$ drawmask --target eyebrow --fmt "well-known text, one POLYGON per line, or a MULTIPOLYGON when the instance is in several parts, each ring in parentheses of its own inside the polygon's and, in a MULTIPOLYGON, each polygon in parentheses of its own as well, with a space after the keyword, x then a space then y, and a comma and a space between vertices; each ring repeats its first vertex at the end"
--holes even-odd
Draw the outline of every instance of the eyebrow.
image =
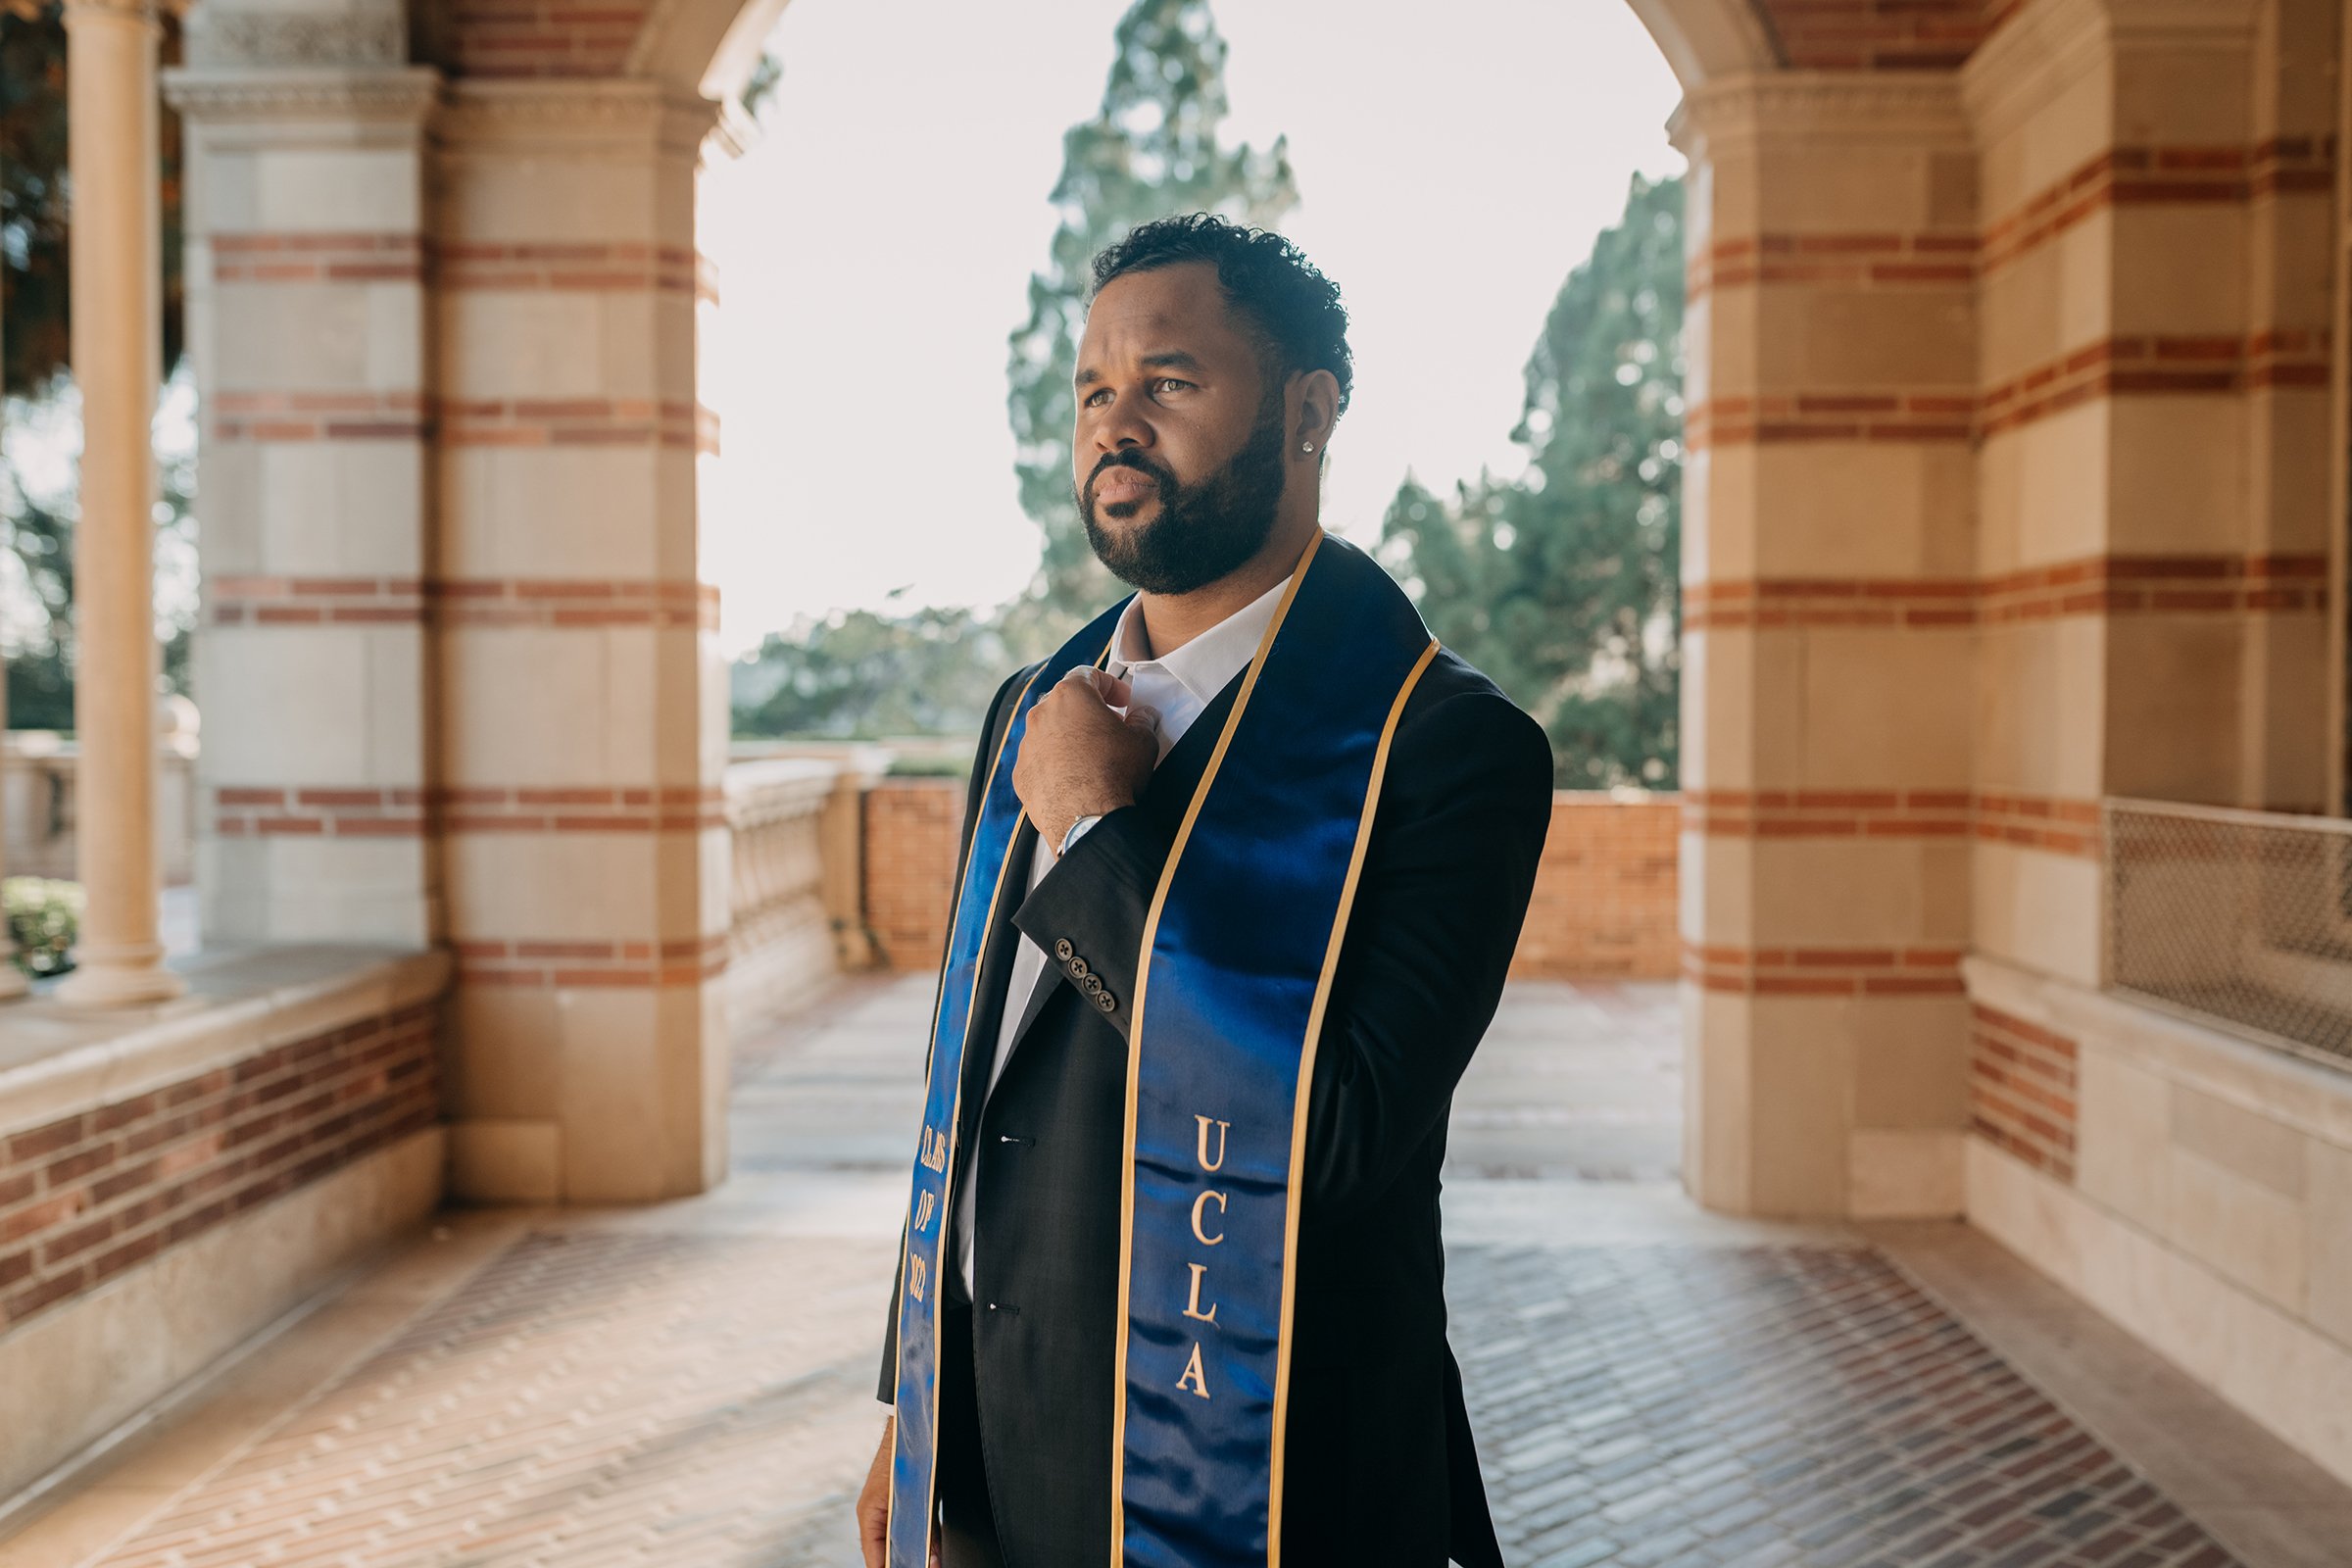
MULTIPOLYGON (((1146 368, 1189 369, 1198 372, 1202 368, 1201 364, 1193 354, 1180 350, 1166 350, 1144 356, 1139 363, 1146 368)), ((1074 386, 1084 387, 1102 379, 1102 372, 1092 368, 1079 369, 1074 378, 1074 386)))

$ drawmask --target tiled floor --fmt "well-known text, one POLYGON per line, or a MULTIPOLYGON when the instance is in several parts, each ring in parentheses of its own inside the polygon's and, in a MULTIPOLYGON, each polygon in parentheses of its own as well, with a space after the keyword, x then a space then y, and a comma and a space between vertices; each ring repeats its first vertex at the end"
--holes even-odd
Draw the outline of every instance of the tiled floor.
MULTIPOLYGON (((1454 1325, 1498 1524, 1513 1567, 1787 1564, 1807 1568, 2315 1568, 2352 1563, 2352 1498, 1961 1226, 1876 1231, 1754 1225, 1697 1212, 1672 1184, 1680 1054, 1670 986, 1516 986, 1457 1101, 1446 1201, 1454 1325), (2229 1463, 2212 1466, 2181 1431, 2204 1432, 2229 1463)), ((0 1568, 230 1568, 275 1564, 391 1568, 844 1568, 857 1562, 849 1509, 880 1426, 872 1387, 930 991, 919 981, 852 987, 739 1054, 733 1180, 703 1200, 635 1210, 457 1214, 114 1453, 0 1545, 0 1568)))

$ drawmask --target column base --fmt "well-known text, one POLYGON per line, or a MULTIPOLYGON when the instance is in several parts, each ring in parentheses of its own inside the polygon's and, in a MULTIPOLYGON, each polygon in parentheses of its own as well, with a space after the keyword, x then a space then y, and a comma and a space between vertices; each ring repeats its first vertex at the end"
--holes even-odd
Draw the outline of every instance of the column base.
POLYGON ((29 994, 29 982, 13 961, 0 956, 0 1001, 13 1000, 29 994))
POLYGON ((91 1008, 128 1006, 171 1000, 187 992, 186 977, 162 965, 162 947, 153 945, 146 954, 95 959, 77 952, 75 968, 58 983, 50 998, 61 1004, 91 1008))

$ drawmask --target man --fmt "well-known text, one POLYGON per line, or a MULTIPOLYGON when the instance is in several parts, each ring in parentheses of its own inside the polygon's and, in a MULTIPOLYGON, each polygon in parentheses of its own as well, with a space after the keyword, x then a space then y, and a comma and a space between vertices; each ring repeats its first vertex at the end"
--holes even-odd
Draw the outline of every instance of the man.
POLYGON ((894 1568, 1264 1564, 1501 1568, 1445 1325, 1438 1192, 1451 1093, 1496 1005, 1548 824, 1553 767, 1544 731, 1479 672, 1428 637, 1409 602, 1367 557, 1319 527, 1320 457, 1348 397, 1352 370, 1336 288, 1282 238, 1198 215, 1146 225, 1101 255, 1077 364, 1073 482, 1093 549, 1137 594, 998 690, 976 757, 906 1236, 878 1392, 895 1406, 858 1508, 867 1564, 894 1568))

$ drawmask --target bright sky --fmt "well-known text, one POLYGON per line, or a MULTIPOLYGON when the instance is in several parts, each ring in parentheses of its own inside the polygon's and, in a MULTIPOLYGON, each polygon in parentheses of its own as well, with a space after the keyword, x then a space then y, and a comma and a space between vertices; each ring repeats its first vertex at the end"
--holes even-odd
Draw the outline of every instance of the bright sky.
MULTIPOLYGON (((723 454, 703 474, 704 576, 721 585, 721 647, 733 657, 801 614, 850 608, 1000 603, 1032 575, 1039 536, 1017 506, 1005 406, 1006 334, 1026 317, 1025 287, 1055 227, 1046 199, 1059 172, 1061 133, 1098 108, 1122 0, 792 0, 773 42, 786 70, 757 147, 705 176, 701 244, 718 265, 723 307, 703 346, 706 400, 721 414, 723 454)), ((1657 51, 1622 0, 1488 0, 1354 8, 1318 0, 1223 0, 1215 14, 1228 43, 1229 134, 1262 145, 1285 131, 1302 202, 1283 228, 1340 285, 1351 315, 1357 388, 1333 443, 1323 510, 1326 526, 1367 543, 1407 467, 1431 485, 1522 466, 1507 436, 1519 414, 1523 365, 1563 276, 1622 209, 1629 174, 1680 170, 1662 127, 1680 93, 1657 51)))

